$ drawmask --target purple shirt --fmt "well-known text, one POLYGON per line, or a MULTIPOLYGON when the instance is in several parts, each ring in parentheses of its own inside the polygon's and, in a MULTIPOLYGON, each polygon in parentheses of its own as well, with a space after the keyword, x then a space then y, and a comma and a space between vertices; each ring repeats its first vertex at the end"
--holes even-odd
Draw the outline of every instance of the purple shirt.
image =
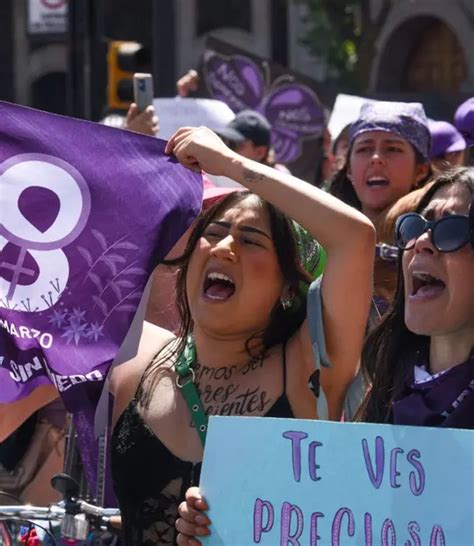
POLYGON ((415 381, 415 364, 411 369, 402 391, 393 405, 393 424, 470 429, 474 429, 474 350, 468 359, 464 362, 454 366, 442 374, 438 374, 426 380, 420 381, 415 381))

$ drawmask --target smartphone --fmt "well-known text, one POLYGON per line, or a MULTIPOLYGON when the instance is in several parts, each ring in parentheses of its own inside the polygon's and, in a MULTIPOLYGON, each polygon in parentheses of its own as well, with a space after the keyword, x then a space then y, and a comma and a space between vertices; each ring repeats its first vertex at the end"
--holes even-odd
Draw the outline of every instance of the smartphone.
POLYGON ((137 105, 140 112, 144 111, 148 106, 153 104, 153 76, 148 73, 135 73, 133 77, 134 101, 137 105))

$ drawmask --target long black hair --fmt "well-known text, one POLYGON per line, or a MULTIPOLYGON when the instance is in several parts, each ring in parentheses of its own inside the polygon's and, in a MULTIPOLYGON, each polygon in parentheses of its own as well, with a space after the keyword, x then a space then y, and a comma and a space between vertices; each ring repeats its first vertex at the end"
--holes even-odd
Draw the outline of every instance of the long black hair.
MULTIPOLYGON (((401 265, 403 252, 399 253, 398 284, 394 300, 391 307, 381 322, 368 336, 363 347, 361 363, 362 370, 369 385, 369 390, 362 404, 356 419, 368 422, 386 423, 391 421, 391 412, 392 404, 401 390, 410 368, 413 362, 403 356, 426 351, 429 345, 429 336, 418 335, 410 331, 405 324, 405 291, 403 274, 401 265)), ((471 203, 474 197, 474 169, 464 168, 458 168, 448 172, 440 174, 421 200, 417 208, 417 212, 422 211, 432 199, 435 193, 441 188, 448 185, 461 185, 467 188, 471 195, 471 203)), ((474 230, 474 209, 472 203, 470 213, 472 230, 474 230)))
POLYGON ((287 310, 283 309, 280 301, 276 301, 264 330, 256 333, 246 341, 246 349, 250 358, 263 358, 268 349, 286 341, 296 332, 306 317, 306 299, 302 286, 310 284, 311 278, 301 264, 291 220, 274 206, 249 191, 240 191, 229 194, 200 215, 192 232, 182 256, 174 260, 165 262, 169 265, 179 265, 176 283, 176 300, 180 321, 180 328, 175 339, 171 340, 155 357, 144 373, 138 392, 138 398, 145 408, 149 405, 153 391, 163 372, 163 364, 170 361, 174 362, 183 351, 189 336, 193 331, 193 318, 190 311, 186 287, 186 281, 190 259, 199 240, 210 223, 230 207, 242 204, 247 200, 252 199, 252 206, 258 206, 269 214, 271 234, 281 272, 290 292, 298 304, 287 310), (254 354, 250 343, 256 339, 260 340, 259 347, 261 347, 259 354, 254 354))

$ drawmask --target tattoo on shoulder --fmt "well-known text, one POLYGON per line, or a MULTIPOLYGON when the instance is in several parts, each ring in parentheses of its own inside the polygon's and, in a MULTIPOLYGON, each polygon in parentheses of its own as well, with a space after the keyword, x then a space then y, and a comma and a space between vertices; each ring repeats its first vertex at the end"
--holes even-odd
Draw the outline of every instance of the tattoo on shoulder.
POLYGON ((245 182, 250 183, 256 183, 261 181, 264 179, 264 175, 247 168, 245 168, 243 172, 243 178, 245 182))

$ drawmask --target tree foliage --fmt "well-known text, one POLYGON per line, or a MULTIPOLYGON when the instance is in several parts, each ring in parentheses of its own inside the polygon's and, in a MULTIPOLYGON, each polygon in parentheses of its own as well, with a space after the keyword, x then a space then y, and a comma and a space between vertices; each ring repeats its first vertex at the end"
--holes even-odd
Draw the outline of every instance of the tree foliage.
POLYGON ((359 91, 364 91, 368 85, 371 65, 374 57, 376 40, 391 7, 391 0, 379 0, 379 8, 374 15, 371 11, 371 0, 294 0, 299 4, 305 5, 308 13, 306 21, 308 25, 308 32, 302 38, 302 42, 312 54, 323 59, 332 70, 337 80, 359 91))

